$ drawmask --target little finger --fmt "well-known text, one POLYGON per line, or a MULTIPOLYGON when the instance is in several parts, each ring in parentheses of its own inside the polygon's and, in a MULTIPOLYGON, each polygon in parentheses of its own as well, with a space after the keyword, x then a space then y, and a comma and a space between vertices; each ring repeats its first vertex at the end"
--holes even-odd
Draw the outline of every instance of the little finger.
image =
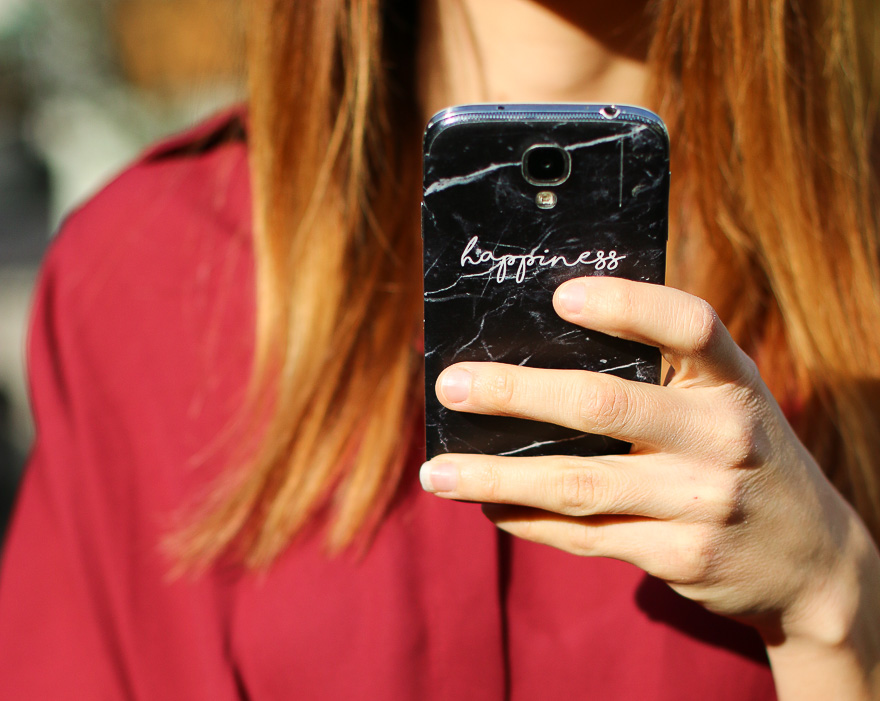
POLYGON ((688 524, 629 516, 593 516, 581 518, 560 515, 520 506, 486 504, 482 508, 485 515, 499 528, 516 537, 557 548, 579 556, 607 557, 627 562, 667 582, 678 584, 691 584, 705 577, 711 559, 700 545, 700 538, 693 533, 694 527, 688 524))

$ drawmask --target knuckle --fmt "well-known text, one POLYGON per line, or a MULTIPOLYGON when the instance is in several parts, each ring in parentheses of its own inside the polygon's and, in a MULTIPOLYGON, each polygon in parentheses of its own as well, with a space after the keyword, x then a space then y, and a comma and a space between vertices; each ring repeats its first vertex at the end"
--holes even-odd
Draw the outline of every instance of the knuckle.
POLYGON ((718 523, 722 526, 730 526, 739 524, 746 521, 748 487, 742 479, 737 479, 727 490, 721 502, 721 507, 718 515, 719 519, 718 523))
POLYGON ((729 468, 752 468, 760 465, 768 448, 768 437, 763 415, 750 390, 739 389, 732 401, 727 401, 721 425, 717 433, 720 443, 718 447, 723 465, 729 468))
POLYGON ((596 472, 582 467, 573 467, 565 469, 562 473, 558 483, 558 501, 563 512, 570 515, 584 515, 595 512, 598 486, 598 476, 596 472))
POLYGON ((723 326, 717 313, 711 305, 704 300, 698 300, 694 315, 693 326, 694 334, 689 351, 695 355, 701 355, 710 351, 717 341, 723 326))
POLYGON ((671 551, 670 556, 673 560, 670 564, 671 582, 680 585, 695 585, 705 583, 712 579, 712 574, 715 570, 719 552, 719 547, 714 529, 707 526, 701 527, 692 527, 688 536, 671 551))
POLYGON ((614 432, 626 424, 630 405, 629 396, 621 383, 613 382, 594 382, 586 385, 581 391, 579 402, 579 419, 586 431, 604 434, 614 432))
POLYGON ((499 503, 502 501, 503 489, 503 482, 502 471, 497 464, 490 462, 483 465, 479 475, 482 497, 486 502, 499 503))
POLYGON ((495 374, 486 380, 482 385, 483 393, 485 401, 493 408, 505 413, 510 412, 514 405, 517 389, 517 383, 513 373, 506 370, 500 370, 495 374))
POLYGON ((601 553, 601 542, 603 535, 603 528, 586 523, 576 527, 570 537, 569 548, 570 552, 582 556, 592 556, 601 553))
POLYGON ((743 485, 742 480, 737 478, 730 478, 722 484, 710 487, 704 487, 698 500, 700 514, 696 520, 715 526, 721 527, 733 525, 745 521, 746 490, 743 485))

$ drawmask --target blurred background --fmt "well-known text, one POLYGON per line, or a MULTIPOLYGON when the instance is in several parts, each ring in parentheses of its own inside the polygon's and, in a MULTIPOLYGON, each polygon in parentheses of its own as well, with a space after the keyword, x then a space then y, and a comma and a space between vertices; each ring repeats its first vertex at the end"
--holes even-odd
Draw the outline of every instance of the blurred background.
POLYGON ((64 215, 96 191, 152 141, 189 126, 224 107, 243 100, 243 28, 237 0, 0 0, 0 539, 5 530, 21 470, 33 437, 24 373, 25 334, 31 290, 43 254, 64 215))

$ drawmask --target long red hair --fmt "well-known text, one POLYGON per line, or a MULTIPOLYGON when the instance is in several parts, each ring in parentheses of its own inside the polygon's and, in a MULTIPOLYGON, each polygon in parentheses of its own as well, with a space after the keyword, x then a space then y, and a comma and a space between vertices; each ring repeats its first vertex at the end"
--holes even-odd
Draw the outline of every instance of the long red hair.
MULTIPOLYGON (((420 130, 414 85, 417 3, 410 0, 253 0, 249 12, 250 151, 254 188, 258 310, 257 349, 250 414, 260 428, 254 450, 211 499, 196 527, 184 537, 184 559, 205 562, 231 550, 251 566, 267 566, 308 523, 321 519, 331 549, 343 548, 378 525, 397 488, 420 403, 421 266, 418 221, 420 130)), ((670 281, 712 301, 742 346, 755 356, 769 385, 790 410, 804 441, 877 536, 880 532, 880 304, 875 137, 880 80, 877 6, 873 0, 816 0, 812 2, 665 0, 652 5, 654 31, 649 53, 655 93, 651 104, 667 122, 674 147, 670 281)))

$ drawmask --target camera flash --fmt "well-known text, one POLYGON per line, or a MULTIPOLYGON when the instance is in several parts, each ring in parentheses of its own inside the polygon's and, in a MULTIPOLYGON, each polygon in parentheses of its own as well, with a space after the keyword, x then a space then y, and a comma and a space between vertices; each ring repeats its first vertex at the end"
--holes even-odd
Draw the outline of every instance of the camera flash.
POLYGON ((541 191, 536 196, 536 203, 539 208, 544 209, 551 209, 555 207, 557 203, 557 195, 551 191, 541 191))

